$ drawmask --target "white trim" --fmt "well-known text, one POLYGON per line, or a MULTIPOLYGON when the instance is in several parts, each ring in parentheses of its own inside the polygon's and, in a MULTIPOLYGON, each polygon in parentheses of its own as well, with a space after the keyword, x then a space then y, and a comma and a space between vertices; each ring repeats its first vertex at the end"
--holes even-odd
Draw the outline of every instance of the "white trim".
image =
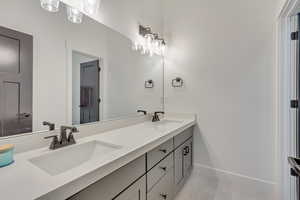
POLYGON ((296 10, 298 7, 300 0, 287 0, 280 13, 277 20, 277 39, 276 52, 277 56, 276 65, 276 89, 277 87, 276 98, 277 102, 276 103, 277 107, 276 112, 276 120, 277 124, 276 128, 277 138, 277 152, 278 158, 277 162, 279 167, 277 171, 278 171, 278 185, 279 199, 290 200, 294 200, 296 192, 295 189, 294 184, 291 180, 290 171, 290 167, 287 161, 287 157, 294 154, 293 142, 291 116, 290 108, 289 106, 292 93, 291 82, 292 73, 291 62, 291 54, 290 29, 291 25, 290 20, 291 15, 295 14, 296 10))
POLYGON ((99 121, 103 121, 103 109, 104 89, 104 79, 103 74, 105 70, 103 59, 100 55, 95 55, 91 52, 87 52, 78 48, 75 48, 71 43, 71 42, 66 41, 66 53, 67 57, 66 62, 66 86, 67 90, 66 95, 66 106, 67 120, 66 118, 67 124, 72 125, 72 74, 72 69, 73 71, 72 62, 72 53, 75 52, 79 52, 86 55, 95 57, 99 59, 99 63, 101 70, 99 76, 99 85, 100 83, 99 90, 99 95, 101 100, 99 107, 99 121))
POLYGON ((260 182, 266 184, 276 185, 276 182, 269 181, 257 178, 244 175, 237 173, 232 172, 220 169, 211 167, 207 165, 203 165, 198 163, 195 163, 194 166, 197 167, 203 168, 219 172, 226 174, 233 175, 231 176, 236 176, 242 178, 248 179, 248 180, 260 182))

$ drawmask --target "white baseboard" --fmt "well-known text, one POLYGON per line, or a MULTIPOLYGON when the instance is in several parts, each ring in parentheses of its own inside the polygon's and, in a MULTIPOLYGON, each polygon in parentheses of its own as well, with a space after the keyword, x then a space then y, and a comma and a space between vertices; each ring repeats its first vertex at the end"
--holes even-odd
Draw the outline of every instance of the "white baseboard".
POLYGON ((194 163, 194 167, 203 168, 215 171, 216 172, 222 173, 230 175, 235 176, 242 178, 252 180, 250 181, 255 181, 267 184, 276 185, 276 183, 274 182, 261 179, 248 176, 237 173, 232 172, 216 168, 211 167, 206 165, 203 165, 198 163, 194 163))
POLYGON ((181 192, 183 196, 187 193, 190 195, 196 194, 204 199, 223 200, 227 199, 232 200, 279 200, 278 191, 278 184, 274 182, 244 175, 204 165, 195 162, 193 172, 190 181, 191 185, 184 188, 190 192, 181 192))

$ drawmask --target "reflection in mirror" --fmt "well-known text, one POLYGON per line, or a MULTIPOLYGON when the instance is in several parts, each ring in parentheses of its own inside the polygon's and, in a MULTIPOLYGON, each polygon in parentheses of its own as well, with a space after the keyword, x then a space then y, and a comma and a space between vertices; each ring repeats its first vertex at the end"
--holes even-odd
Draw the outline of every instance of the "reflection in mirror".
POLYGON ((61 3, 58 12, 48 12, 41 7, 40 1, 34 0, 11 0, 1 2, 0 11, 0 137, 24 133, 50 130, 48 125, 42 125, 45 121, 54 124, 58 128, 62 125, 83 124, 141 115, 143 114, 135 112, 140 109, 151 112, 163 109, 163 62, 162 57, 155 55, 151 57, 143 55, 131 49, 133 43, 128 38, 88 17, 84 16, 82 23, 78 24, 71 23, 67 18, 66 4, 61 3), (145 87, 147 80, 152 80, 153 86, 145 87))
POLYGON ((99 121, 99 114, 101 111, 99 105, 101 101, 99 87, 100 89, 100 73, 99 58, 92 56, 79 52, 73 51, 72 54, 72 116, 72 124, 82 124, 94 122, 99 121))
POLYGON ((33 58, 33 39, 31 35, 12 30, 4 27, 0 27, 0 136, 7 136, 19 134, 32 131, 32 80, 33 58))

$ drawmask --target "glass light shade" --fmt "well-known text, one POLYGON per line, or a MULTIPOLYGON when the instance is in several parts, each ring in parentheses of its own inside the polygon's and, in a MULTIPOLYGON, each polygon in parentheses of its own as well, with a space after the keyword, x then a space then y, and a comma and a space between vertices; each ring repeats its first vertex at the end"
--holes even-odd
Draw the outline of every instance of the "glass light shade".
POLYGON ((163 56, 165 53, 166 49, 166 45, 164 44, 162 44, 161 47, 161 55, 163 56))
POLYGON ((135 41, 136 42, 132 42, 132 50, 137 51, 139 48, 139 44, 135 41))
POLYGON ((154 53, 152 49, 150 49, 149 52, 149 56, 152 57, 154 53))
POLYGON ((93 15, 97 13, 99 9, 101 1, 102 0, 83 0, 83 10, 88 14, 93 15))
POLYGON ((141 54, 144 55, 148 52, 147 51, 144 47, 144 45, 141 49, 141 54))
POLYGON ((146 38, 146 42, 147 48, 151 48, 153 39, 151 35, 146 35, 145 38, 146 38))
POLYGON ((60 0, 40 0, 41 4, 41 7, 50 12, 55 12, 59 11, 59 8, 60 0))
POLYGON ((78 23, 76 24, 82 23, 83 15, 78 9, 68 6, 67 9, 68 20, 72 22, 73 23, 78 23))

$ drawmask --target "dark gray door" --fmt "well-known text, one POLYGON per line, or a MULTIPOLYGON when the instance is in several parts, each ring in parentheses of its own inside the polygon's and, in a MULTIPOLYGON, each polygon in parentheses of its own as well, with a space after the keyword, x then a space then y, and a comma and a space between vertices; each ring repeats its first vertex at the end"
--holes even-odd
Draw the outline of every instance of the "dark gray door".
POLYGON ((32 132, 32 80, 33 58, 33 36, 2 27, 0 27, 0 136, 6 136, 28 132, 32 132))
POLYGON ((80 68, 80 124, 88 123, 92 122, 99 121, 99 106, 100 102, 99 91, 99 74, 100 70, 99 63, 99 60, 83 63, 81 63, 80 68))

